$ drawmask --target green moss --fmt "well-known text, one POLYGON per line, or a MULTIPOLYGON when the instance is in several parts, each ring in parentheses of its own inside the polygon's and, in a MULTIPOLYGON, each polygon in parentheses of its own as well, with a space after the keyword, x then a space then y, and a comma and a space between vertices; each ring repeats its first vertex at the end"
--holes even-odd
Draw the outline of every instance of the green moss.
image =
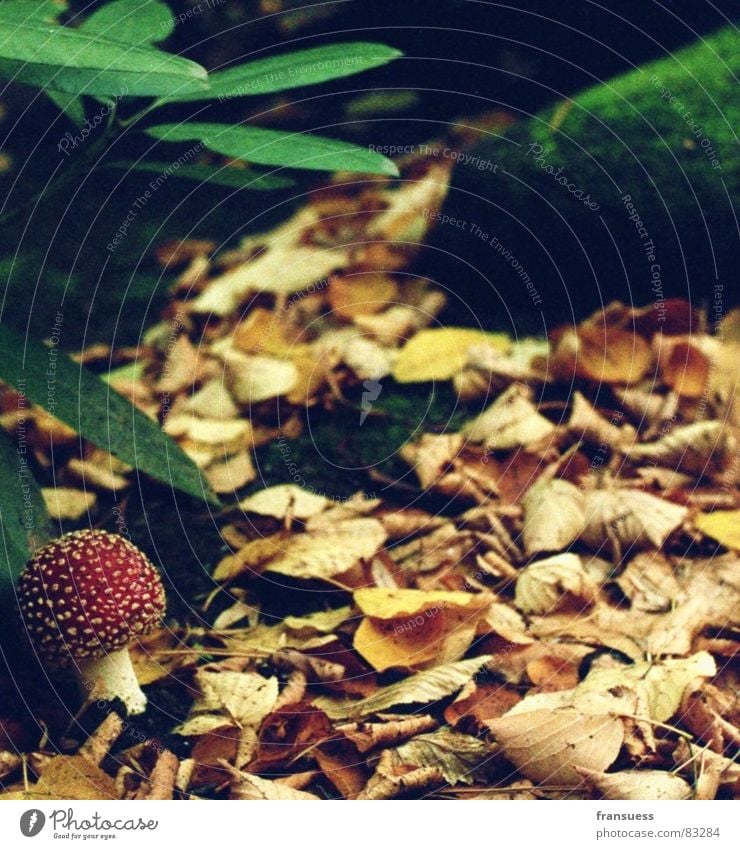
POLYGON ((444 272, 456 279, 446 281, 468 301, 475 296, 480 316, 495 326, 506 326, 502 302, 512 310, 516 330, 543 325, 540 319, 582 313, 614 297, 643 304, 672 296, 687 296, 695 300, 712 298, 714 283, 725 283, 735 271, 736 227, 731 201, 740 191, 740 150, 735 133, 740 120, 736 75, 740 75, 740 59, 735 32, 730 27, 680 51, 591 88, 518 124, 503 137, 491 135, 480 142, 472 154, 495 164, 495 171, 458 164, 445 212, 469 223, 464 229, 439 226, 434 237, 435 244, 477 269, 479 280, 463 265, 444 272), (523 266, 543 302, 536 304, 502 251, 492 248, 493 237, 523 266), (480 288, 488 286, 492 297, 480 299, 480 288), (655 259, 646 252, 652 239, 655 259))

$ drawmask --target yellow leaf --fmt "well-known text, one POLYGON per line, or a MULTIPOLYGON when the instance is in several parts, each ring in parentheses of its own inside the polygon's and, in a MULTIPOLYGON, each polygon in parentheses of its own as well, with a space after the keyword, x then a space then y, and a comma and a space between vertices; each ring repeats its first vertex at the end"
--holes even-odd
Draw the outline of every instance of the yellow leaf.
MULTIPOLYGON (((428 591, 409 589, 363 588, 354 592, 354 601, 365 615, 387 620, 447 607, 477 607, 480 603, 480 596, 465 592, 441 591, 428 591)), ((485 598, 485 607, 490 603, 490 599, 485 598)))
POLYGON ((80 755, 68 756, 60 755, 51 759, 45 767, 39 781, 25 790, 14 791, 3 795, 4 800, 50 801, 67 800, 97 800, 118 799, 118 794, 114 780, 99 767, 80 755))
POLYGON ((479 621, 491 605, 491 597, 487 595, 456 592, 374 588, 355 591, 355 601, 366 616, 355 634, 354 647, 376 670, 381 671, 394 667, 421 668, 432 662, 436 664, 452 662, 460 659, 470 646, 475 636, 479 621))
POLYGON ((77 520, 88 514, 88 512, 94 508, 97 498, 95 493, 74 488, 64 487, 53 487, 49 488, 42 488, 42 493, 49 515, 57 521, 68 520, 77 520))
POLYGON ((468 349, 474 344, 487 343, 497 350, 506 351, 511 343, 506 334, 493 334, 471 328, 444 327, 422 330, 411 338, 401 350, 394 366, 392 374, 395 380, 404 383, 451 379, 462 371, 466 361, 468 349))
POLYGON ((377 313, 398 297, 398 288, 394 280, 390 275, 378 271, 368 273, 357 273, 347 277, 340 276, 333 278, 330 284, 328 297, 330 305, 335 312, 344 318, 351 319, 358 315, 365 315, 377 313))
POLYGON ((721 510, 706 514, 702 513, 696 517, 695 522, 697 529, 727 548, 740 549, 740 510, 725 511, 721 510))

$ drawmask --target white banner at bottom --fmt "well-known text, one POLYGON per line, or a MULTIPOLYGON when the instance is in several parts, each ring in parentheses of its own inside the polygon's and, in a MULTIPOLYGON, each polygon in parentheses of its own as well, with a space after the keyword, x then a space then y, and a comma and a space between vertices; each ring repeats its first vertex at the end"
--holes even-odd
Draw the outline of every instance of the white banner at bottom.
POLYGON ((394 801, 305 803, 297 801, 269 802, 204 801, 200 802, 50 802, 35 800, 27 802, 12 801, 0 804, 0 847, 6 848, 104 844, 119 849, 151 847, 181 849, 216 849, 220 846, 268 849, 274 844, 279 849, 295 844, 303 849, 380 849, 430 844, 437 849, 458 849, 466 841, 473 841, 478 849, 501 847, 520 849, 539 846, 549 849, 585 849, 617 847, 695 847, 739 847, 738 809, 730 802, 480 801, 475 802, 431 801, 412 802, 394 801))

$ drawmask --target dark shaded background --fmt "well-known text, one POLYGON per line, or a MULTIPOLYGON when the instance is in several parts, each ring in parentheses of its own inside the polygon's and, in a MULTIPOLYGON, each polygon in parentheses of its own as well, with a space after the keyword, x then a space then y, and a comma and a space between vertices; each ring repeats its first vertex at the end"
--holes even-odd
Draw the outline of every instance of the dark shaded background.
MULTIPOLYGON (((258 113, 260 122, 282 127, 315 128, 365 144, 411 144, 446 133, 450 124, 498 108, 526 116, 557 99, 694 40, 698 34, 714 30, 739 11, 737 1, 662 0, 555 3, 541 0, 505 4, 472 0, 403 3, 396 0, 345 0, 317 5, 309 3, 178 0, 170 4, 177 15, 195 9, 166 44, 213 69, 235 61, 331 41, 377 39, 403 48, 408 58, 372 72, 320 87, 293 91, 274 99, 243 99, 220 105, 173 108, 171 118, 187 118, 189 108, 197 109, 199 120, 240 120, 258 113), (362 98, 368 91, 392 89, 375 109, 362 98)), ((70 203, 52 198, 0 227, 0 273, 5 283, 3 319, 25 330, 27 324, 46 335, 60 302, 85 316, 75 329, 68 323, 63 344, 71 348, 98 338, 120 343, 136 341, 144 325, 155 320, 167 283, 150 256, 153 243, 169 236, 210 236, 225 244, 286 214, 293 196, 226 190, 169 180, 113 257, 104 248, 149 178, 129 177, 90 164, 70 203)), ((28 89, 10 87, 3 96, 6 112, 0 131, 11 164, 0 178, 0 191, 11 209, 34 196, 60 162, 57 142, 69 126, 42 95, 30 103, 28 89)), ((476 298, 464 266, 434 250, 423 257, 418 269, 460 293, 462 305, 476 298)), ((149 143, 129 133, 109 155, 116 160, 138 156, 149 143)), ((501 324, 497 304, 476 304, 484 324, 501 324)), ((436 233, 432 245, 456 254, 459 246, 445 243, 445 234, 436 233)), ((520 329, 541 329, 541 320, 526 312, 520 329)), ((469 321, 468 308, 453 308, 450 320, 469 321)), ((317 175, 296 175, 301 188, 315 186, 317 175)), ((485 269, 485 259, 472 255, 464 260, 485 269)), ((583 298, 582 311, 587 312, 593 299, 583 298)), ((171 145, 158 157, 172 158, 171 145)), ((91 4, 73 3, 73 12, 91 4)))

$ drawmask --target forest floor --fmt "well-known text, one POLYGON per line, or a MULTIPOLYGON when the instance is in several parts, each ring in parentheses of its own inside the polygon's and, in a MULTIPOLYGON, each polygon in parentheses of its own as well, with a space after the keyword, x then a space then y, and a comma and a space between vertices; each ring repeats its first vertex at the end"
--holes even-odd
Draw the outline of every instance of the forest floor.
MULTIPOLYGON (((216 256, 208 241, 161 244, 157 257, 174 279, 166 311, 135 348, 113 350, 93 345, 79 359, 99 371, 111 365, 110 384, 153 418, 186 450, 226 506, 214 513, 193 506, 179 516, 152 516, 182 537, 178 564, 162 563, 171 584, 171 615, 131 653, 150 702, 146 717, 126 719, 92 693, 78 713, 66 687, 16 680, 26 703, 12 697, 0 716, 0 778, 6 799, 174 798, 299 799, 474 798, 730 799, 740 791, 738 669, 740 590, 738 474, 740 311, 718 317, 680 300, 636 306, 614 304, 541 340, 442 324, 447 293, 408 270, 445 195, 449 163, 433 158, 402 163, 407 181, 336 179, 279 227, 216 256), (198 537, 205 526, 220 546, 201 556, 198 537)), ((56 489, 45 492, 50 512, 69 529, 89 523, 128 533, 137 480, 129 469, 36 409, 30 415, 38 459, 43 461, 50 431, 65 460, 55 468, 56 489)))

